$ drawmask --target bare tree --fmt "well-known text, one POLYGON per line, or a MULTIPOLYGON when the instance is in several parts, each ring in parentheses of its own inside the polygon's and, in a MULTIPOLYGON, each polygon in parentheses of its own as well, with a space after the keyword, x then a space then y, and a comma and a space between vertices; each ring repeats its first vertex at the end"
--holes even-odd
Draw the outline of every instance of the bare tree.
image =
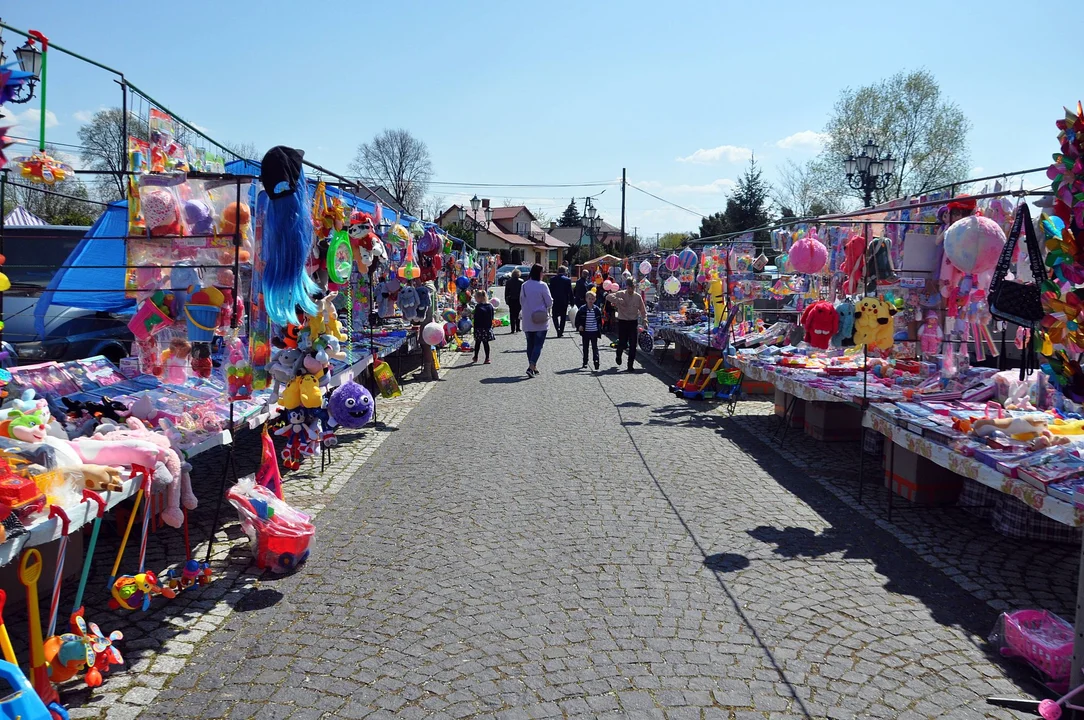
POLYGON ((242 142, 225 142, 224 146, 240 158, 248 160, 259 161, 263 155, 254 142, 248 141, 242 142))
POLYGON ((813 216, 842 210, 844 201, 835 185, 831 180, 824 177, 826 167, 816 161, 811 161, 800 165, 789 159, 785 164, 778 169, 778 179, 774 186, 773 199, 781 211, 789 210, 799 217, 813 216))
POLYGON ((537 221, 544 229, 548 229, 552 218, 550 214, 541 208, 537 208, 532 211, 537 221))
POLYGON ((434 222, 439 215, 446 209, 446 198, 442 195, 436 195, 427 197, 422 206, 422 219, 434 222))
POLYGON ((965 179, 969 163, 967 140, 970 123, 956 104, 942 97, 937 80, 926 70, 906 73, 901 72, 881 82, 853 90, 849 88, 842 92, 825 130, 828 137, 824 150, 816 162, 815 171, 822 173, 827 181, 835 180, 836 188, 852 197, 861 197, 861 193, 846 188, 842 175, 843 161, 849 154, 857 154, 870 138, 880 145, 882 154, 890 152, 897 161, 893 180, 885 190, 875 194, 875 201, 920 194, 929 189, 965 179))
POLYGON ((121 108, 110 108, 97 111, 92 119, 78 130, 78 135, 81 146, 81 159, 89 169, 112 172, 116 174, 107 176, 112 182, 101 182, 95 190, 100 199, 108 202, 126 197, 127 180, 119 174, 124 166, 123 158, 127 151, 127 140, 125 128, 128 136, 146 139, 148 135, 147 122, 129 111, 126 129, 121 108))
POLYGON ((368 181, 383 185, 395 199, 412 213, 421 207, 433 171, 428 149, 424 142, 413 136, 405 129, 384 129, 371 142, 361 144, 354 159, 350 165, 350 171, 368 181))

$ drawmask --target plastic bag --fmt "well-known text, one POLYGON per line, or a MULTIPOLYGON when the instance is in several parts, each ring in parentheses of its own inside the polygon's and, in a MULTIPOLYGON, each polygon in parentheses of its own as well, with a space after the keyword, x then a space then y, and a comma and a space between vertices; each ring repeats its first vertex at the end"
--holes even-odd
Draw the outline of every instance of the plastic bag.
POLYGON ((381 393, 382 397, 388 399, 400 396, 401 392, 395 377, 387 362, 377 360, 373 366, 373 372, 374 378, 381 393))
POLYGON ((282 573, 294 570, 308 559, 315 528, 309 516, 300 512, 266 488, 256 485, 252 475, 240 479, 227 493, 227 499, 237 509, 243 529, 249 539, 258 568, 270 568, 273 572, 282 573))

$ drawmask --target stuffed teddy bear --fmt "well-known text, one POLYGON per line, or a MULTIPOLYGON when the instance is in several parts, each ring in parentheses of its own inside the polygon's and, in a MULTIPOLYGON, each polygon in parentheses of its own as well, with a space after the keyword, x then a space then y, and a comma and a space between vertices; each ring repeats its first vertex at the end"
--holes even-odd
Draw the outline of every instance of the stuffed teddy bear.
POLYGON ((855 325, 854 344, 858 346, 864 345, 884 351, 890 350, 894 343, 893 337, 894 329, 891 320, 897 311, 895 307, 881 299, 874 297, 866 297, 858 302, 855 312, 855 325))
POLYGON ((805 329, 804 341, 818 349, 827 349, 832 338, 839 329, 840 319, 839 315, 831 303, 824 301, 819 301, 808 306, 802 316, 802 325, 805 329))
POLYGON ((835 306, 836 311, 839 317, 839 327, 836 333, 831 337, 831 345, 834 347, 844 347, 853 345, 853 341, 855 317, 855 306, 853 302, 849 300, 843 300, 835 306))

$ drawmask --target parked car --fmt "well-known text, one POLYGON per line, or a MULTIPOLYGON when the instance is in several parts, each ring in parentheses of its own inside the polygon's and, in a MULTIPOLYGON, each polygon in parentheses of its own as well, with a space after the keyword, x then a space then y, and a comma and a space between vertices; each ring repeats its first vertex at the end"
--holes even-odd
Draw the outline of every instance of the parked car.
POLYGON ((499 286, 503 286, 511 275, 512 271, 518 268, 523 279, 526 279, 530 272, 531 265, 520 265, 511 264, 504 265, 497 269, 496 274, 496 281, 499 286))
POLYGON ((4 228, 5 271, 13 287, 3 294, 3 342, 13 353, 16 364, 31 364, 49 360, 66 361, 102 354, 115 363, 129 354, 133 336, 127 325, 127 318, 116 314, 56 305, 48 307, 44 320, 44 335, 40 337, 35 330, 34 311, 40 297, 57 270, 65 264, 72 251, 86 233, 87 227, 50 226, 16 226, 4 228))

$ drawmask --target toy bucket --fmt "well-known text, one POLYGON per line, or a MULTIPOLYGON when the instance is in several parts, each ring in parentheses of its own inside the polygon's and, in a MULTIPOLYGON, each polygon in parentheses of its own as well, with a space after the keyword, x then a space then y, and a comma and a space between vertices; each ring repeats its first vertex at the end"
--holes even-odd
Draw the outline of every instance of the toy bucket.
POLYGON ((189 342, 210 342, 213 338, 217 323, 220 308, 212 305, 198 305, 186 304, 185 309, 187 318, 188 338, 189 342))
POLYGON ((173 321, 166 315, 153 302, 144 301, 128 323, 128 327, 137 340, 145 340, 160 331, 172 325, 173 321))

